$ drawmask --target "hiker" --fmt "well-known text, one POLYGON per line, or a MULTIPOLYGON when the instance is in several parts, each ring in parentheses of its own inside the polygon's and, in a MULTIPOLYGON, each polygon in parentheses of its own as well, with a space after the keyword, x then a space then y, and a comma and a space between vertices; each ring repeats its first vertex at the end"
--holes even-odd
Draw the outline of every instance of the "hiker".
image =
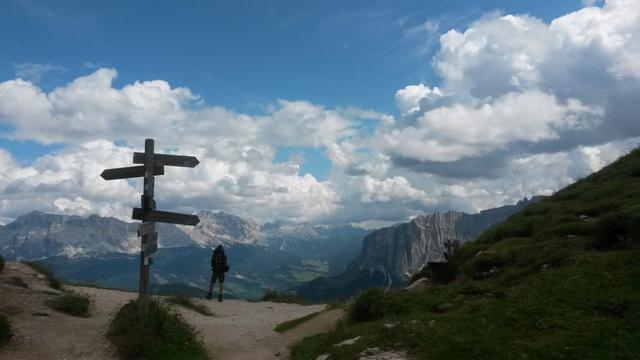
POLYGON ((207 297, 208 300, 212 299, 212 290, 216 280, 219 281, 219 288, 218 301, 221 302, 223 301, 223 291, 224 287, 223 285, 225 278, 225 273, 229 271, 229 267, 227 264, 227 259, 222 245, 218 245, 213 252, 211 259, 212 275, 209 286, 207 297))

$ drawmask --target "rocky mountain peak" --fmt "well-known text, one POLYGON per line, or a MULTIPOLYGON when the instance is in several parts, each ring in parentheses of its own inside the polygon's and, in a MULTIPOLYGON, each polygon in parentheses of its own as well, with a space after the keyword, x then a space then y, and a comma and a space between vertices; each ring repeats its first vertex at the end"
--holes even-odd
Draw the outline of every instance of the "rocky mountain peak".
POLYGON ((449 241, 457 241, 464 243, 474 239, 483 231, 489 227, 505 220, 511 215, 540 198, 528 200, 526 198, 516 204, 482 211, 476 214, 471 214, 455 211, 437 211, 431 214, 419 215, 407 223, 392 226, 374 231, 364 238, 361 255, 354 263, 357 268, 381 271, 385 273, 390 282, 396 280, 405 280, 411 275, 418 271, 428 262, 444 261, 445 244, 449 241))
POLYGON ((216 212, 203 210, 196 213, 200 219, 200 223, 194 227, 182 226, 178 227, 189 236, 193 241, 202 246, 209 247, 214 247, 220 244, 230 245, 235 244, 258 245, 264 245, 265 239, 264 234, 260 231, 260 227, 256 222, 251 219, 246 219, 220 211, 216 212))

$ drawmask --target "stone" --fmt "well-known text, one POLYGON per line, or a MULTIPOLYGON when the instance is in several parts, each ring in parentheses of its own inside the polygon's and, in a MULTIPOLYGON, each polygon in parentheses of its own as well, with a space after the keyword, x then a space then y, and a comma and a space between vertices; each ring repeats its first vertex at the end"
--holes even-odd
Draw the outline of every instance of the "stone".
POLYGON ((319 355, 316 359, 317 360, 328 360, 330 355, 328 354, 321 354, 323 355, 319 355))
POLYGON ((360 360, 407 360, 408 357, 405 351, 383 351, 377 347, 369 348, 358 354, 360 360))
POLYGON ((404 290, 411 290, 422 289, 427 288, 431 286, 431 281, 427 278, 420 278, 404 288, 404 290))
POLYGON ((383 328, 386 329, 391 329, 398 325, 395 323, 385 323, 387 324, 383 324, 383 328))
POLYGON ((352 345, 356 343, 361 337, 362 336, 358 336, 353 338, 345 340, 340 343, 334 345, 335 347, 339 347, 343 346, 352 345))

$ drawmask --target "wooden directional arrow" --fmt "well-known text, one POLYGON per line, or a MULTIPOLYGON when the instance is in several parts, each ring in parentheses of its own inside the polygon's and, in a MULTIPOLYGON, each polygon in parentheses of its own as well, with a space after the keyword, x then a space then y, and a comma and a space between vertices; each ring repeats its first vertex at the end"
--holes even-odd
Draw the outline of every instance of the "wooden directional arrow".
MULTIPOLYGON (((192 156, 175 155, 163 154, 153 154, 154 165, 158 166, 167 166, 190 167, 194 167, 198 165, 199 161, 196 157, 192 156)), ((133 163, 138 164, 145 164, 145 153, 134 152, 133 163)))
POLYGON ((177 224, 188 225, 194 226, 198 224, 200 220, 197 216, 193 215, 185 214, 163 211, 157 211, 153 210, 149 211, 146 211, 140 208, 133 208, 132 219, 136 220, 140 220, 154 222, 160 222, 177 224))
MULTIPOLYGON (((110 180, 130 178, 139 177, 144 177, 145 173, 145 166, 135 166, 131 167, 127 167, 107 169, 102 172, 100 176, 106 180, 110 180)), ((153 175, 164 175, 164 166, 154 166, 154 171, 153 175)))

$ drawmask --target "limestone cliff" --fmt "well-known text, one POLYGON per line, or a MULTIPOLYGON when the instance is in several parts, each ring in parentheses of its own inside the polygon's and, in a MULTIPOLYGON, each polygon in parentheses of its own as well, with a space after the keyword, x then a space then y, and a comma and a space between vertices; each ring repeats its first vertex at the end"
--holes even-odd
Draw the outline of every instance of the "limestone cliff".
POLYGON ((458 240, 461 244, 474 239, 483 231, 492 225, 499 223, 537 199, 537 197, 530 200, 524 199, 517 204, 486 210, 476 214, 469 214, 455 211, 439 212, 431 214, 418 216, 409 222, 377 230, 366 236, 363 241, 361 254, 352 265, 352 268, 371 271, 373 277, 374 272, 382 273, 389 285, 395 281, 404 281, 423 267, 427 262, 444 260, 445 242, 458 240))

